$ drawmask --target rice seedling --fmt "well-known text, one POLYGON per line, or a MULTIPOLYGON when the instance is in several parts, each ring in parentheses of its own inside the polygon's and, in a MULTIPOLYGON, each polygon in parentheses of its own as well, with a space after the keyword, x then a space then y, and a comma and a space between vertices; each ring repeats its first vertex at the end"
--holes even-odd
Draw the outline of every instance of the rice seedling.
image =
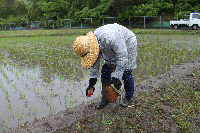
POLYGON ((66 105, 66 95, 65 94, 64 99, 65 101, 64 101, 66 105))
POLYGON ((27 106, 29 102, 27 101, 29 100, 25 99, 25 106, 26 104, 25 108, 27 106))
POLYGON ((33 109, 35 108, 32 108, 34 114, 34 118, 36 121, 37 115, 37 108, 33 109))
POLYGON ((84 99, 83 98, 82 103, 84 103, 84 99))
MULTIPOLYGON (((82 81, 81 86, 83 89, 87 87, 89 71, 83 70, 80 63, 80 58, 73 51, 72 47, 73 41, 78 35, 67 37, 69 36, 53 36, 49 37, 49 35, 54 35, 58 33, 55 31, 41 31, 33 33, 29 32, 23 33, 16 32, 13 36, 24 36, 24 37, 2 38, 0 37, 0 48, 7 56, 0 56, 1 63, 0 68, 1 74, 4 76, 1 78, 11 82, 12 88, 17 93, 22 93, 24 99, 20 107, 21 108, 25 107, 34 102, 42 103, 35 99, 43 97, 43 101, 46 96, 47 105, 46 109, 48 110, 55 109, 55 104, 52 103, 56 97, 55 91, 66 107, 72 107, 75 97, 70 97, 70 103, 65 102, 69 100, 69 96, 75 94, 73 89, 70 87, 76 88, 80 86, 75 83, 82 81), (25 93, 31 93, 35 93, 36 98, 32 99, 29 97, 24 97, 25 93), (17 83, 8 75, 8 70, 16 77, 17 83), (61 92, 61 89, 57 92, 58 88, 61 88, 67 89, 66 93, 61 92), (52 101, 48 101, 48 95, 52 95, 52 101), (48 88, 56 90, 49 93, 48 88), (31 38, 25 36, 27 36, 34 36, 31 38), (21 81, 22 86, 19 85, 21 81)), ((138 41, 138 45, 137 68, 133 72, 134 79, 138 82, 143 79, 143 75, 155 76, 162 71, 168 71, 171 66, 179 64, 180 62, 184 62, 195 57, 199 52, 199 45, 193 46, 189 44, 197 44, 194 40, 198 37, 195 35, 190 36, 182 35, 164 35, 136 34, 138 41)), ((5 80, 0 81, 1 90, 4 90, 5 99, 11 97, 10 93, 3 87, 5 80)), ((60 31, 62 35, 66 35, 66 32, 60 31)), ((81 103, 85 102, 83 98, 80 102, 81 103)), ((57 109, 62 108, 62 103, 57 109)), ((4 35, 8 37, 8 34, 3 33, 4 35)), ((100 97, 100 92, 98 92, 98 97, 100 97)), ((27 120, 30 116, 26 116, 27 120)), ((33 115, 35 119, 36 114, 33 115)), ((101 63, 102 68, 103 63, 101 63)))
POLYGON ((99 91, 98 96, 99 99, 101 95, 101 94, 99 91))
POLYGON ((71 104, 72 104, 71 100, 70 99, 70 104, 69 108, 72 108, 71 104))
POLYGON ((5 132, 6 126, 4 121, 3 120, 2 124, 0 124, 3 128, 3 132, 5 132))
POLYGON ((51 110, 50 101, 47 101, 46 105, 47 103, 47 105, 50 109, 51 112, 51 110))
POLYGON ((7 99, 5 100, 9 100, 8 97, 8 90, 4 92, 6 92, 5 98, 7 99))
POLYGON ((60 98, 60 93, 58 92, 59 100, 60 98))
POLYGON ((51 106, 53 106, 53 111, 55 111, 55 104, 51 106))

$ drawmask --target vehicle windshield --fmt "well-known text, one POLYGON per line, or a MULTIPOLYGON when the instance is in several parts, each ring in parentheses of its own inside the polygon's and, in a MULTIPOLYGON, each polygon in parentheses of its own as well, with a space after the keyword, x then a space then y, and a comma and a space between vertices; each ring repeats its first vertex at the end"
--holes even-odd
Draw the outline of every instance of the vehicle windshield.
POLYGON ((192 18, 195 18, 200 19, 200 14, 194 14, 193 13, 192 18))

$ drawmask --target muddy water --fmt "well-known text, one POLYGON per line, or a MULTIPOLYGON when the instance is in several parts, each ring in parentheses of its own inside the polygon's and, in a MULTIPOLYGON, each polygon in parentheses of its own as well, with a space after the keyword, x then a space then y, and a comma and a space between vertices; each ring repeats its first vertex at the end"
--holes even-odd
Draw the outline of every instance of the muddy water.
MULTIPOLYGON (((79 104, 83 102, 86 102, 95 98, 99 96, 100 90, 100 83, 97 83, 96 88, 94 95, 90 98, 85 97, 85 88, 87 87, 89 79, 87 73, 84 79, 83 77, 80 81, 72 81, 69 79, 62 80, 59 76, 55 76, 53 80, 50 83, 44 82, 41 76, 40 69, 38 66, 33 70, 31 69, 24 69, 23 72, 18 72, 18 76, 14 73, 19 70, 13 68, 13 74, 11 71, 7 70, 8 66, 1 67, 7 76, 8 76, 11 82, 7 81, 3 74, 0 74, 2 84, 6 91, 8 91, 8 100, 5 98, 6 94, 0 89, 1 95, 0 99, 1 107, 0 115, 1 120, 7 120, 6 126, 10 129, 15 129, 18 124, 22 125, 28 121, 29 122, 33 121, 35 118, 39 119, 45 116, 61 111, 79 104)), ((2 127, 1 130, 2 132, 2 127)))
MULTIPOLYGON (((34 61, 29 64, 29 58, 24 58, 24 64, 19 60, 11 58, 5 50, 1 58, 5 56, 10 58, 6 58, 0 62, 1 69, 0 78, 0 109, 0 131, 8 131, 15 128, 19 125, 23 125, 24 123, 28 123, 54 113, 61 111, 79 104, 83 102, 91 101, 95 98, 100 97, 100 92, 101 88, 100 77, 98 78, 98 82, 95 86, 96 89, 93 96, 89 98, 85 97, 85 90, 88 86, 89 76, 88 70, 81 69, 80 61, 72 52, 68 54, 68 61, 66 65, 62 66, 56 65, 56 60, 54 65, 47 66, 40 62, 34 61), (64 70, 70 70, 66 75, 64 70), (69 62, 74 60, 73 65, 69 62)), ((194 58, 199 53, 200 45, 200 38, 197 36, 185 36, 179 35, 175 36, 167 35, 137 35, 138 45, 137 68, 133 72, 135 82, 139 82, 143 80, 147 79, 151 76, 155 76, 161 73, 163 73, 171 69, 175 66, 194 58)), ((60 47, 57 49, 64 49, 66 47, 60 47)), ((63 58, 62 61, 64 62, 67 60, 63 58)), ((39 44, 38 40, 34 40, 39 44)), ((47 55, 47 57, 55 55, 47 55)), ((44 59, 48 61, 48 57, 44 59)))

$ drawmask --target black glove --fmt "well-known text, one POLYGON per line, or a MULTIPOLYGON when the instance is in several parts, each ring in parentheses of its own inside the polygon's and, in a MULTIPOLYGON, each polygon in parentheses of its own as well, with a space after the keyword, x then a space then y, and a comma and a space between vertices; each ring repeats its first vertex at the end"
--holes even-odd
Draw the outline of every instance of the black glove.
POLYGON ((86 90, 86 96, 88 96, 88 91, 93 88, 93 93, 95 89, 93 86, 96 84, 97 80, 97 78, 90 78, 89 83, 89 85, 86 90))
POLYGON ((120 80, 114 77, 112 77, 111 80, 111 82, 118 91, 121 87, 122 85, 122 84, 120 80))
POLYGON ((93 94, 88 94, 88 91, 93 88, 93 93, 95 89, 96 88, 88 86, 88 88, 86 90, 86 96, 90 97, 90 96, 94 94, 92 93, 93 94))
POLYGON ((90 78, 89 82, 89 86, 92 87, 96 84, 97 80, 97 78, 90 78))

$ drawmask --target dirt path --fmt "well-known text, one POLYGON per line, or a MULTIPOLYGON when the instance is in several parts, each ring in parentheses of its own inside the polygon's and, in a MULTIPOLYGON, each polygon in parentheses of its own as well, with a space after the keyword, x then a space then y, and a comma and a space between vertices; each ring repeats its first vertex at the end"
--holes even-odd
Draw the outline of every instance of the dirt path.
MULTIPOLYGON (((96 99, 92 101, 75 107, 74 108, 65 110, 58 113, 41 119, 33 122, 29 124, 19 127, 12 131, 11 132, 48 132, 67 131, 73 131, 76 126, 76 121, 81 119, 86 120, 88 119, 86 118, 96 117, 97 115, 105 113, 110 111, 115 114, 120 112, 115 109, 123 110, 123 114, 131 108, 122 108, 119 106, 119 102, 105 106, 105 108, 101 110, 95 110, 94 106, 95 106, 96 103, 100 101, 100 99, 96 99)), ((200 55, 195 58, 195 59, 190 61, 187 63, 167 72, 156 77, 152 77, 149 79, 140 83, 136 83, 135 86, 135 91, 134 98, 138 99, 140 99, 140 92, 149 91, 149 92, 159 85, 164 86, 168 85, 172 83, 177 83, 184 79, 186 83, 186 85, 195 89, 196 90, 200 91, 200 84, 196 83, 196 82, 193 77, 195 77, 194 73, 200 70, 200 55)), ((170 129, 171 132, 176 132, 177 130, 173 125, 170 129)), ((148 130, 150 131, 154 131, 156 130, 151 130, 154 128, 150 129, 148 130)), ((133 100, 133 104, 136 104, 134 99, 133 100)), ((90 122, 88 121, 87 121, 86 124, 90 122)), ((146 111, 148 111, 148 106, 147 109, 146 111)), ((147 124, 148 126, 148 122, 147 120, 147 124)), ((147 119, 149 118, 144 118, 147 119)))

